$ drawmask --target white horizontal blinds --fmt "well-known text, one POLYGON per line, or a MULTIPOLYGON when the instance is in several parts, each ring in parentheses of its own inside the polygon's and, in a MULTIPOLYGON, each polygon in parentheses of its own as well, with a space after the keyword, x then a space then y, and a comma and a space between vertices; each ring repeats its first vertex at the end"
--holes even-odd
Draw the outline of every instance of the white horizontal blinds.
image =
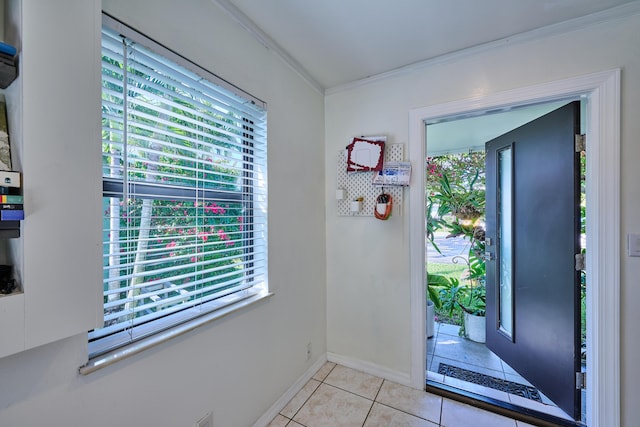
POLYGON ((104 237, 104 328, 90 332, 90 349, 94 354, 104 352, 245 297, 266 281, 266 112, 262 108, 178 65, 139 44, 105 28, 102 45, 103 86, 102 121, 104 237))

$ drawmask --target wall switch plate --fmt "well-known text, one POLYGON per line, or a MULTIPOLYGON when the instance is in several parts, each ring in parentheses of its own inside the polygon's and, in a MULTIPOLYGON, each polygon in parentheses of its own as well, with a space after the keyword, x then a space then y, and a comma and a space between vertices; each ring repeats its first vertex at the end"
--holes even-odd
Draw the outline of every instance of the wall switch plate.
POLYGON ((633 257, 640 257, 640 234, 636 233, 629 233, 628 236, 628 256, 633 257))

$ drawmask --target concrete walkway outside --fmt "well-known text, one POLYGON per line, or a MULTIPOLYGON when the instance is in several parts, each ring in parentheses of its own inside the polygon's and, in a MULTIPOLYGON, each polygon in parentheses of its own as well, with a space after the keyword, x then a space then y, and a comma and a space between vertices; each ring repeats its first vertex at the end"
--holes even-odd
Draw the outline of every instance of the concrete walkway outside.
POLYGON ((442 253, 438 253, 430 242, 425 239, 427 251, 426 250, 427 261, 437 263, 454 263, 453 258, 457 256, 462 256, 467 258, 470 245, 469 240, 459 237, 447 238, 447 232, 436 232, 434 241, 442 253))

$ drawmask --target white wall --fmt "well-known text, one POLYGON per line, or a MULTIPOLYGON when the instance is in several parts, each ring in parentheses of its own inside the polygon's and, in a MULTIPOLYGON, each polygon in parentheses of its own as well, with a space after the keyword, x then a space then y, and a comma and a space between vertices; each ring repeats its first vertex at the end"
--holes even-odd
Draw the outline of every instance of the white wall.
MULTIPOLYGON (((338 150, 343 149, 351 136, 385 133, 391 142, 408 144, 408 114, 411 109, 490 94, 502 91, 615 68, 622 68, 621 163, 621 242, 626 242, 626 233, 640 231, 640 185, 640 169, 635 165, 640 156, 640 122, 637 118, 640 107, 640 16, 634 15, 605 24, 594 25, 572 32, 513 45, 509 43, 483 52, 408 71, 390 78, 330 93, 325 98, 327 237, 327 350, 407 377, 410 372, 410 293, 409 218, 395 215, 387 223, 368 218, 337 217, 335 209, 335 160, 338 150)), ((640 322, 640 313, 637 309, 640 294, 637 279, 640 274, 640 259, 626 257, 626 250, 621 249, 621 377, 622 426, 636 425, 640 412, 636 401, 640 391, 640 367, 637 362, 640 346, 635 329, 640 322)), ((413 167, 422 167, 419 159, 413 162, 413 167)), ((410 205, 405 197, 405 212, 410 205)))
MULTIPOLYGON (((76 370, 86 361, 86 334, 81 334, 0 359, 0 425, 9 427, 42 425, 89 426, 189 426, 208 411, 213 411, 214 426, 250 426, 326 351, 324 175, 323 155, 324 123, 323 98, 267 49, 260 45, 209 0, 174 1, 170 0, 103 0, 102 9, 268 103, 269 209, 269 285, 276 295, 256 305, 90 375, 81 377, 76 370), (306 343, 313 343, 313 359, 306 362, 306 343)), ((24 118, 24 155, 36 156, 40 147, 60 147, 46 151, 50 164, 85 164, 87 160, 68 148, 70 144, 100 144, 90 126, 73 126, 70 115, 79 123, 99 119, 99 105, 94 92, 70 91, 66 102, 73 103, 72 113, 56 111, 59 94, 46 86, 71 86, 79 64, 68 58, 98 32, 100 1, 70 0, 51 2, 23 0, 23 56, 49 54, 50 67, 23 70, 23 91, 31 97, 25 108, 32 106, 34 88, 38 87, 41 105, 24 118), (38 115, 48 111, 67 124, 63 132, 51 132, 46 139, 34 137, 43 133, 38 115), (70 27, 79 32, 77 40, 64 37, 70 27), (44 45, 54 47, 42 53, 44 45), (54 25, 43 25, 44 18, 54 25)), ((91 217, 97 209, 90 203, 77 203, 75 215, 80 218, 91 217)), ((38 276, 25 248, 25 288, 28 292, 29 275, 38 276)), ((43 179, 39 169, 24 170, 24 180, 43 179)), ((37 191, 54 193, 60 190, 52 180, 37 191)), ((31 244, 46 243, 49 236, 29 236, 31 244)), ((101 285, 76 274, 74 278, 89 287, 101 285)), ((30 205, 35 215, 42 200, 35 196, 30 205)), ((92 200, 92 194, 76 194, 78 201, 92 200)), ((96 186, 91 177, 86 188, 96 186)), ((64 172, 73 177, 74 168, 64 172)), ((78 297, 78 306, 87 303, 78 297)), ((55 290, 56 280, 49 284, 55 290)))

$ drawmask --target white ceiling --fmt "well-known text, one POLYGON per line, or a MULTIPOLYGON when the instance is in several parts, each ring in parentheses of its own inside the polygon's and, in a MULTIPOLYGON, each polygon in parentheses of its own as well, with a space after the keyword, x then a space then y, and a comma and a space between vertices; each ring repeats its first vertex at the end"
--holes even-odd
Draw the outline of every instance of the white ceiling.
MULTIPOLYGON (((334 91, 365 79, 379 77, 407 67, 440 60, 488 46, 568 31, 640 10, 640 0, 269 0, 211 0, 219 5, 264 45, 280 56, 311 84, 321 92, 334 91)), ((552 103, 474 117, 449 119, 427 127, 427 147, 430 155, 480 148, 488 141, 558 107, 563 103, 552 103)))
POLYGON ((617 10, 612 9, 627 3, 638 3, 637 0, 313 0, 212 0, 224 8, 267 46, 280 54, 320 90, 325 90, 474 47, 540 31, 559 31, 603 19, 617 10))

